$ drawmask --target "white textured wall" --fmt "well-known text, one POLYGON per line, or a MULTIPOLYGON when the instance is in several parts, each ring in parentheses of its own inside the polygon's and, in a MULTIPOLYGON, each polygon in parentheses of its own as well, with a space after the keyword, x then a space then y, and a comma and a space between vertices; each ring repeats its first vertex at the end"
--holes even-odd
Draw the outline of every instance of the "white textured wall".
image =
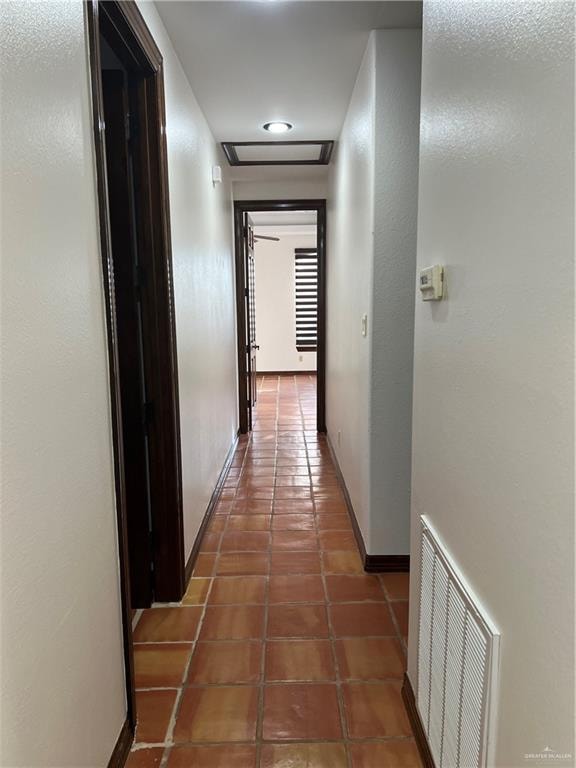
POLYGON ((421 31, 413 29, 390 29, 375 31, 376 70, 375 87, 375 163, 373 301, 372 329, 370 446, 371 458, 370 489, 370 554, 405 555, 409 553, 410 543, 409 524, 410 512, 413 342, 416 272, 421 46, 421 31))
POLYGON ((327 268, 328 278, 327 412, 327 425, 369 554, 396 555, 409 553, 413 323, 415 282, 421 34, 419 30, 393 29, 372 32, 331 166, 328 218, 327 268), (368 315, 368 337, 361 336, 361 315, 368 315))
POLYGON ((189 555, 215 484, 237 429, 237 406, 235 316, 233 264, 231 184, 225 175, 224 184, 213 186, 211 179, 212 165, 220 164, 225 172, 225 161, 200 109, 154 4, 140 1, 140 8, 164 58, 170 205, 178 354, 184 513, 185 557, 189 555))
MULTIPOLYGON (((86 33, 82 2, 0 3, 2 42, 2 502, 1 532, 2 690, 0 764, 12 768, 106 766, 125 717, 125 705, 105 325, 97 216, 86 33)), ((186 548, 188 553, 237 426, 232 255, 231 184, 214 189, 210 181, 211 165, 223 162, 152 4, 143 3, 141 9, 164 55, 171 209, 181 406, 186 548)))
POLYGON ((327 210, 327 381, 326 402, 327 426, 366 544, 370 546, 369 500, 369 462, 370 339, 361 336, 361 319, 363 314, 371 315, 371 290, 374 244, 373 236, 375 137, 374 119, 375 55, 374 35, 372 35, 366 50, 331 166, 330 187, 327 210), (340 445, 336 436, 341 431, 340 445))
POLYGON ((316 371, 316 352, 299 352, 296 348, 295 287, 295 248, 316 248, 316 234, 288 234, 279 229, 274 231, 266 227, 266 235, 272 235, 280 238, 279 242, 260 240, 255 245, 256 321, 256 339, 260 348, 257 353, 257 371, 316 371))
POLYGON ((263 167, 262 180, 250 181, 234 181, 233 186, 235 200, 280 200, 325 199, 327 195, 327 183, 325 179, 319 178, 307 178, 300 174, 301 167, 296 166, 293 171, 293 178, 285 178, 286 171, 283 172, 283 177, 279 179, 269 179, 269 168, 263 167))
POLYGON ((97 216, 89 86, 83 3, 0 3, 2 95, 2 198, 1 202, 2 306, 1 342, 2 440, 1 577, 1 683, 0 765, 12 768, 106 767, 125 716, 125 702, 104 307, 97 216))
MULTIPOLYGON (((412 574, 418 574, 418 515, 427 513, 502 633, 502 664, 494 768, 524 766, 524 753, 541 752, 546 747, 574 754, 573 724, 574 536, 574 37, 574 4, 557 2, 490 2, 425 2, 424 16, 418 267, 441 261, 446 267, 448 298, 440 304, 416 303, 412 515, 412 574)), ((409 675, 416 684, 418 584, 412 579, 409 675)))

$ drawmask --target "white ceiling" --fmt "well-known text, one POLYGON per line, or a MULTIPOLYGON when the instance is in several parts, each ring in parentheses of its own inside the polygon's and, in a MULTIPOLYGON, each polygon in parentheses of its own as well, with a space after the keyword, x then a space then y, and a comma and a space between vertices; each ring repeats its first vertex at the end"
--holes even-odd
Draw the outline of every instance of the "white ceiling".
POLYGON ((343 121, 370 30, 382 27, 421 27, 421 3, 410 0, 337 1, 327 0, 243 0, 199 2, 162 0, 156 4, 196 96, 218 141, 255 141, 275 138, 261 129, 263 123, 275 120, 286 120, 294 124, 294 130, 281 138, 300 140, 337 138, 343 121))

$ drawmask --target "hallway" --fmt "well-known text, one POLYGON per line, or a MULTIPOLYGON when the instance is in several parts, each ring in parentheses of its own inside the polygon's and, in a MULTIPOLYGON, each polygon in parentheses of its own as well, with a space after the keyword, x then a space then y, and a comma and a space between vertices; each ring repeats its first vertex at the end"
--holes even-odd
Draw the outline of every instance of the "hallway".
POLYGON ((0 1, 1 161, 1 570, 0 768, 533 768, 575 764, 575 251, 575 0, 180 0, 0 1))
POLYGON ((181 605, 157 606, 139 615, 134 634, 138 717, 135 746, 127 768, 410 768, 421 765, 400 695, 406 652, 408 574, 364 575, 338 478, 324 437, 315 433, 315 376, 260 377, 253 435, 240 438, 215 514, 204 537, 192 579, 181 605))

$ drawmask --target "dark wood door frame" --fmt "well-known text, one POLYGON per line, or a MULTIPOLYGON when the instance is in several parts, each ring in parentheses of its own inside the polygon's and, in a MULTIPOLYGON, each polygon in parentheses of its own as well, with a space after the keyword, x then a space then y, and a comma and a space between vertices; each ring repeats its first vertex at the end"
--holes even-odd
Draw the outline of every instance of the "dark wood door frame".
POLYGON ((325 404, 326 372, 326 200, 322 199, 298 200, 234 201, 234 225, 235 247, 237 327, 238 374, 239 394, 239 432, 244 433, 249 432, 249 424, 247 382, 246 344, 245 333, 246 323, 245 300, 246 293, 243 240, 243 214, 248 212, 313 211, 317 212, 318 291, 318 319, 317 372, 317 428, 319 432, 326 433, 325 404))
POLYGON ((155 351, 150 382, 154 412, 151 425, 153 446, 150 458, 153 492, 158 503, 153 513, 154 542, 155 598, 161 601, 180 600, 185 588, 181 475, 180 434, 175 321, 170 227, 164 93, 162 56, 134 0, 86 0, 86 9, 89 45, 101 249, 106 310, 118 532, 127 700, 127 728, 133 734, 136 720, 127 526, 118 341, 106 169, 106 157, 100 47, 100 34, 113 43, 115 52, 129 71, 136 73, 139 135, 138 146, 139 177, 136 181, 139 193, 138 237, 147 254, 152 274, 146 274, 146 289, 150 293, 158 311, 154 319, 151 343, 155 351))
MULTIPOLYGON (((131 84, 129 75, 107 51, 107 58, 110 68, 103 67, 102 72, 105 119, 108 192, 114 275, 114 288, 116 303, 116 321, 119 358, 124 459, 123 466, 126 495, 131 602, 133 607, 148 607, 154 599, 152 562, 153 556, 149 514, 149 475, 146 436, 147 425, 143 418, 144 404, 146 400, 144 367, 143 326, 144 312, 139 312, 142 302, 148 299, 135 287, 138 259, 138 242, 132 176, 133 145, 129 132, 131 110, 130 103, 131 84)), ((100 37, 101 46, 105 45, 105 38, 100 37)))
POLYGON ((248 430, 253 429, 253 414, 257 399, 257 359, 255 298, 254 294, 255 282, 255 244, 253 223, 249 214, 245 212, 244 216, 243 231, 247 234, 243 241, 245 264, 244 276, 247 281, 246 301, 245 305, 247 314, 247 330, 246 347, 247 372, 248 430))

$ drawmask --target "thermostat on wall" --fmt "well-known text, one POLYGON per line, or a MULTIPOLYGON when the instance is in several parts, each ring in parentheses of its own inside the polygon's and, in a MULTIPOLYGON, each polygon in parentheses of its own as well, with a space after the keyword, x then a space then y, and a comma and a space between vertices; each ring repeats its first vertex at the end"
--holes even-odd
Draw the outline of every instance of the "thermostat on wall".
POLYGON ((419 285, 423 301, 435 300, 439 300, 443 298, 444 284, 444 267, 440 265, 435 265, 424 269, 420 271, 419 285))

